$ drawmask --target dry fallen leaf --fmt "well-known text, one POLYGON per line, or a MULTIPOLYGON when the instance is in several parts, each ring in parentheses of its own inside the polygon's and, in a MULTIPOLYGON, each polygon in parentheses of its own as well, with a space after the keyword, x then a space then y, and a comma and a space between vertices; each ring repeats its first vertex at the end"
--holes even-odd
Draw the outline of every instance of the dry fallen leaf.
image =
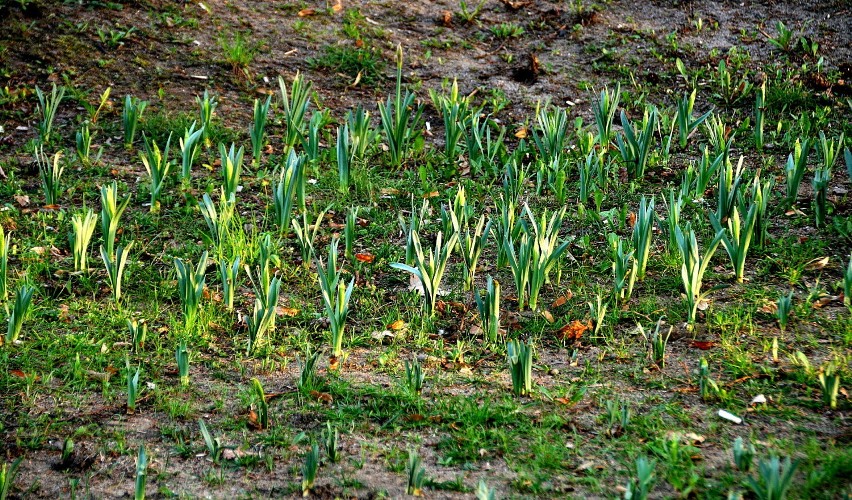
POLYGON ((14 197, 13 197, 18 204, 22 207, 26 207, 29 205, 30 201, 28 196, 26 195, 14 195, 14 197))
POLYGON ((451 11, 445 9, 442 13, 442 23, 444 27, 450 27, 452 24, 453 15, 451 11))
POLYGON ((708 350, 716 346, 715 342, 711 341, 704 341, 694 340, 690 342, 690 346, 697 348, 701 350, 708 350))
POLYGON ((758 309, 758 311, 763 313, 770 314, 775 314, 778 308, 777 303, 772 301, 766 300, 758 309))
POLYGON ((336 12, 340 12, 343 9, 342 0, 337 0, 337 1, 332 7, 333 12, 338 13, 336 12))
POLYGON ((528 129, 525 127, 520 127, 514 134, 516 138, 521 139, 526 138, 528 135, 528 129))
POLYGON ((395 196, 400 194, 400 190, 393 188, 381 188, 380 193, 384 196, 395 196))
POLYGON ((311 397, 315 398, 318 401, 326 404, 330 404, 334 401, 330 394, 313 390, 310 393, 311 397))
POLYGON ((298 14, 299 17, 305 17, 314 15, 316 12, 316 10, 312 8, 306 8, 299 11, 298 14))
POLYGON ((557 333, 559 338, 563 340, 570 340, 574 341, 580 339, 584 332, 592 328, 593 326, 591 320, 584 322, 579 320, 575 320, 559 329, 557 333))
POLYGON ((300 310, 295 308, 283 307, 278 307, 277 310, 278 314, 282 316, 293 317, 297 316, 299 314, 300 310))
POLYGON ((367 263, 371 263, 375 260, 375 256, 369 253, 356 253, 355 256, 356 260, 360 262, 367 263))
POLYGON ((573 293, 569 288, 566 293, 556 299, 552 304, 552 308, 556 308, 563 305, 573 298, 573 293))
POLYGON ((399 319, 388 325, 387 326, 390 330, 399 331, 399 330, 403 330, 407 326, 405 322, 403 320, 399 319))
POLYGON ((637 217, 636 213, 632 212, 631 211, 628 215, 627 223, 631 229, 635 226, 637 218, 637 217))
POLYGON ((423 196, 422 195, 423 199, 427 199, 434 198, 439 196, 439 191, 435 190, 427 193, 426 192, 423 196))
POLYGON ((828 265, 830 259, 826 256, 821 258, 814 259, 807 264, 805 268, 806 270, 810 271, 822 269, 828 265))
POLYGON ((543 310, 542 309, 541 314, 548 322, 549 323, 554 323, 555 319, 552 314, 548 311, 547 310, 543 310))

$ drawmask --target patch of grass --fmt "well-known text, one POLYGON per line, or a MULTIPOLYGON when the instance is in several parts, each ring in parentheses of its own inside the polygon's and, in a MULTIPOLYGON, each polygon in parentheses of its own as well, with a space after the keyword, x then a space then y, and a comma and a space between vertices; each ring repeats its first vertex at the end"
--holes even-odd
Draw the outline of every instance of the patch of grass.
POLYGON ((346 45, 326 45, 319 56, 307 59, 309 66, 313 69, 322 69, 342 74, 351 79, 345 83, 350 84, 357 80, 366 85, 376 85, 385 79, 384 71, 386 67, 386 63, 378 50, 368 47, 353 47, 346 45))

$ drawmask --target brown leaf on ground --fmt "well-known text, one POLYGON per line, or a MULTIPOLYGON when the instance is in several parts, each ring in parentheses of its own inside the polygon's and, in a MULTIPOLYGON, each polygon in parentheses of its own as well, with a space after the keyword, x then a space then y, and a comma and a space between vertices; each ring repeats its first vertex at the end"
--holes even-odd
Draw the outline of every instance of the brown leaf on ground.
POLYGON ((584 322, 579 320, 575 320, 564 326, 558 330, 557 335, 561 340, 571 341, 575 341, 580 339, 585 331, 592 329, 593 325, 591 319, 584 322))
POLYGON ((563 305, 573 298, 573 293, 569 288, 566 293, 559 297, 551 304, 554 309, 563 305))
POLYGON ((444 27, 451 27, 452 23, 453 16, 452 12, 448 10, 444 10, 442 13, 441 23, 442 23, 444 27))
POLYGON ((282 316, 290 317, 294 317, 299 314, 300 310, 296 308, 282 307, 277 307, 277 313, 282 316))
POLYGON ((333 401, 333 397, 328 393, 316 391, 315 390, 310 392, 311 397, 315 398, 319 402, 330 405, 333 401))
POLYGON ((373 254, 367 253, 356 253, 354 258, 360 262, 367 263, 371 263, 375 260, 375 256, 373 254))
POLYGON ((405 329, 407 325, 403 320, 399 319, 386 326, 391 330, 396 331, 397 331, 405 329))
POLYGON ((709 350, 716 346, 716 343, 712 341, 706 341, 694 340, 690 342, 691 346, 701 350, 709 350))
POLYGON ((299 11, 298 14, 299 17, 306 17, 314 15, 316 12, 316 10, 312 8, 306 8, 299 11))

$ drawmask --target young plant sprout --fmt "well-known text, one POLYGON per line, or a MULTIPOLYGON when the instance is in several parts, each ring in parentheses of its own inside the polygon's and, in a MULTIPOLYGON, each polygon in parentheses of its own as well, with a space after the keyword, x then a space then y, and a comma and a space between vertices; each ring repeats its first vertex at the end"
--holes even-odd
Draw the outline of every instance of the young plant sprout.
POLYGON ((391 166, 399 167, 406 158, 412 143, 420 136, 420 123, 423 110, 423 106, 415 103, 415 95, 409 91, 402 93, 402 77, 403 55, 402 46, 398 45, 396 53, 397 72, 395 97, 389 96, 386 103, 379 102, 379 110, 384 138, 387 143, 391 166))
POLYGON ((191 170, 194 163, 200 155, 201 147, 201 141, 205 131, 204 126, 196 130, 196 123, 194 120, 190 127, 186 129, 183 137, 179 139, 179 144, 181 152, 181 179, 186 182, 191 178, 191 170))
POLYGON ((310 450, 305 455, 304 462, 302 466, 302 479, 301 486, 303 497, 308 497, 314 486, 320 464, 320 450, 318 444, 312 443, 310 450))
POLYGON ((203 96, 196 96, 196 102, 199 108, 199 116, 202 134, 201 133, 205 146, 210 147, 210 141, 209 136, 212 129, 212 118, 218 105, 218 101, 215 95, 211 95, 207 89, 205 89, 203 96))
POLYGON ((71 218, 72 232, 71 237, 75 271, 88 272, 88 247, 97 225, 97 216, 92 209, 86 209, 85 213, 75 213, 71 218))
POLYGON ((181 340, 176 350, 176 358, 178 369, 180 385, 183 387, 189 386, 189 372, 190 354, 187 349, 185 340, 181 340))
POLYGON ((294 198, 300 190, 304 191, 304 157, 298 155, 291 149, 279 173, 277 182, 274 181, 272 190, 273 196, 274 218, 276 224, 282 237, 286 237, 291 227, 291 216, 294 198))
POLYGON ((119 202, 118 197, 118 188, 117 184, 114 180, 111 184, 105 185, 100 187, 101 199, 101 229, 104 246, 108 255, 115 255, 115 243, 119 227, 120 219, 131 199, 131 195, 128 195, 123 201, 119 202))
POLYGON ((424 299, 424 312, 429 319, 434 317, 440 291, 440 286, 452 249, 458 241, 458 235, 452 234, 445 244, 443 238, 443 233, 438 233, 434 249, 430 249, 428 259, 423 251, 418 233, 414 231, 409 234, 413 246, 415 267, 402 263, 393 263, 390 267, 411 273, 419 280, 422 286, 424 299))
POLYGON ((496 344, 500 333, 500 295, 501 291, 499 282, 488 276, 485 290, 475 292, 474 297, 477 307, 481 324, 489 343, 496 344))
POLYGON ((39 143, 44 144, 49 143, 58 107, 64 97, 66 90, 64 86, 57 87, 54 82, 50 95, 46 95, 37 85, 35 89, 37 98, 39 103, 37 109, 41 115, 41 119, 37 126, 39 134, 39 143))
POLYGON ((408 454, 407 477, 408 478, 406 491, 407 495, 414 496, 421 496, 426 477, 426 473, 423 467, 421 459, 416 451, 410 450, 408 454))
POLYGON ((134 495, 134 500, 145 500, 145 495, 148 463, 148 459, 145 446, 142 444, 139 449, 136 461, 136 471, 134 495))
POLYGON ((107 277, 112 290, 113 300, 116 305, 119 305, 122 295, 122 291, 121 287, 126 266, 130 251, 133 245, 133 240, 123 247, 117 246, 115 255, 111 255, 107 254, 103 246, 100 248, 101 257, 104 263, 107 273, 107 277))
POLYGON ((178 292, 181 302, 186 326, 189 327, 195 324, 195 320, 198 311, 205 284, 205 273, 208 255, 206 251, 204 251, 194 271, 189 266, 188 268, 181 258, 175 258, 174 263, 177 272, 178 292))
POLYGON ((230 149, 226 149, 225 145, 220 142, 219 149, 225 198, 230 203, 236 202, 236 195, 240 181, 242 168, 243 164, 244 148, 240 146, 239 150, 235 150, 235 146, 232 142, 230 149))
POLYGON ((253 164, 256 169, 260 166, 260 159, 264 144, 265 134, 265 129, 272 97, 270 94, 264 103, 257 99, 254 100, 253 125, 250 131, 250 137, 252 146, 253 160, 253 164))
POLYGON ((292 149, 301 136, 304 135, 305 123, 305 119, 310 102, 311 88, 311 82, 305 80, 303 75, 298 72, 294 78, 289 93, 286 84, 283 78, 279 76, 279 84, 282 100, 286 130, 284 141, 288 149, 292 149))
POLYGON ((753 464, 753 461, 756 451, 753 444, 747 442, 741 437, 737 437, 733 445, 733 453, 734 463, 739 471, 746 473, 750 472, 753 464))
POLYGON ((148 104, 148 101, 142 101, 135 97, 126 96, 122 114, 122 118, 124 133, 124 144, 126 148, 130 148, 134 141, 138 124, 148 104))
POLYGON ((517 340, 513 340, 507 343, 507 355, 513 387, 513 391, 517 396, 529 395, 532 391, 532 358, 533 350, 532 346, 517 340))
POLYGON ((45 205, 57 205, 62 192, 61 185, 61 179, 65 166, 59 163, 62 157, 62 151, 58 151, 52 156, 52 163, 44 152, 43 145, 38 145, 35 153, 35 157, 38 168, 40 174, 42 189, 44 195, 45 205))
POLYGON ((252 378, 251 381, 252 387, 252 391, 254 395, 257 407, 257 423, 261 429, 265 429, 269 428, 269 409, 267 399, 261 383, 257 378, 252 378))
POLYGON ((7 308, 8 314, 7 323, 7 331, 5 339, 5 344, 13 344, 19 338, 22 328, 23 322, 26 317, 30 307, 35 288, 28 285, 22 285, 16 290, 14 303, 10 311, 7 308))
POLYGON ((6 233, 1 223, 0 225, 0 302, 5 302, 8 298, 9 293, 8 282, 8 268, 9 252, 11 245, 11 232, 6 233))
POLYGON ((794 292, 791 290, 789 294, 785 295, 780 295, 777 302, 777 307, 776 314, 779 326, 782 332, 786 330, 792 308, 792 303, 794 292))
POLYGON ((419 361, 416 359, 410 362, 405 360, 405 386, 411 394, 419 395, 422 391, 425 379, 425 374, 419 361))
POLYGON ((171 138, 170 133, 163 150, 161 150, 154 140, 148 141, 143 134, 144 150, 140 156, 151 181, 150 191, 151 197, 151 211, 155 212, 159 211, 159 199, 172 163, 168 158, 171 138))

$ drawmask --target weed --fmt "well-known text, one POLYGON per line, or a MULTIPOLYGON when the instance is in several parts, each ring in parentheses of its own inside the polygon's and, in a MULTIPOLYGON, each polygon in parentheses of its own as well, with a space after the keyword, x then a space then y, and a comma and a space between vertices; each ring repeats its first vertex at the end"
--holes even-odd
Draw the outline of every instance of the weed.
POLYGON ((247 34, 242 32, 237 31, 230 37, 226 38, 224 34, 219 37, 218 43, 223 52, 225 62, 231 66, 232 71, 237 78, 251 78, 247 68, 253 61, 260 47, 260 43, 250 43, 247 34))
POLYGON ((367 85, 373 85, 382 80, 386 64, 381 56, 381 52, 371 47, 355 47, 348 45, 328 45, 323 48, 322 54, 316 57, 308 58, 308 66, 312 69, 323 69, 350 77, 353 86, 361 82, 367 85))

